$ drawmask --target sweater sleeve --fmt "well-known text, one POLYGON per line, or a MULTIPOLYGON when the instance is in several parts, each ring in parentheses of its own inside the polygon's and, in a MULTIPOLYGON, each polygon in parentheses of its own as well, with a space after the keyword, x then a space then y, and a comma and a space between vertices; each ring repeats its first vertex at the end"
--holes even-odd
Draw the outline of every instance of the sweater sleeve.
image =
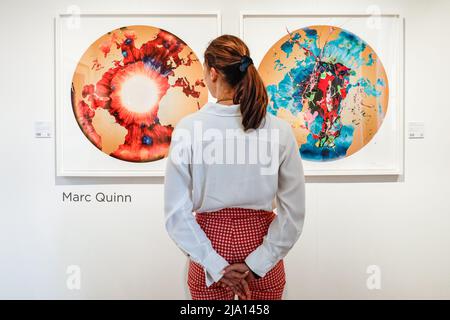
POLYGON ((278 261, 285 257, 288 252, 298 239, 302 231, 305 214, 305 181, 302 161, 299 154, 299 150, 294 136, 289 126, 289 133, 286 138, 287 142, 283 151, 281 151, 279 168, 278 173, 278 188, 276 196, 277 211, 277 215, 269 227, 268 234, 263 238, 263 243, 246 257, 245 262, 253 272, 262 277, 275 266, 278 261))
POLYGON ((208 287, 215 282, 219 281, 222 276, 221 271, 230 264, 214 250, 210 241, 195 219, 193 214, 191 166, 192 162, 192 146, 189 141, 189 133, 187 129, 175 129, 172 135, 172 141, 166 166, 164 194, 165 227, 170 237, 182 251, 186 255, 196 262, 203 266, 205 271, 206 283, 208 287))

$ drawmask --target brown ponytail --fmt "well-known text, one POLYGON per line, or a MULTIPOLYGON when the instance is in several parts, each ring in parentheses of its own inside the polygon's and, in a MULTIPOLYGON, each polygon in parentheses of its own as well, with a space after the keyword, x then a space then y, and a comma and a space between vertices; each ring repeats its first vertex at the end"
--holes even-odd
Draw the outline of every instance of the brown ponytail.
POLYGON ((245 43, 237 37, 230 35, 222 35, 211 42, 205 52, 205 62, 208 68, 213 67, 222 74, 225 80, 235 91, 232 103, 239 104, 242 116, 242 124, 245 131, 258 128, 265 117, 268 100, 268 96, 263 82, 256 68, 253 64, 251 59, 249 50, 245 43))

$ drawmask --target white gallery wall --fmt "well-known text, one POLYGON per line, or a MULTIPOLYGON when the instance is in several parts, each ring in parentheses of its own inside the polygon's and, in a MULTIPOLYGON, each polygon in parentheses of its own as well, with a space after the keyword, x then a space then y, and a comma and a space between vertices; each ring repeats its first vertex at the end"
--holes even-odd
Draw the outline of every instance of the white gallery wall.
POLYGON ((448 85, 450 41, 450 2, 445 0, 413 1, 321 1, 313 0, 245 1, 241 0, 141 1, 49 1, 0 0, 0 103, 2 119, 0 146, 0 298, 50 298, 73 299, 91 298, 184 299, 189 297, 185 283, 186 259, 166 234, 163 222, 163 178, 153 177, 117 178, 55 178, 55 139, 34 139, 34 121, 54 121, 54 17, 74 4, 84 13, 94 12, 221 11, 223 33, 239 34, 239 11, 251 11, 309 13, 370 13, 378 7, 382 13, 397 13, 405 17, 405 133, 410 121, 423 121, 425 125, 425 139, 405 140, 404 176, 399 177, 317 177, 307 179, 307 215, 303 235, 285 260, 288 278, 285 299, 333 298, 344 299, 450 298, 450 164, 450 139, 448 132, 450 105, 448 85), (63 203, 63 193, 95 194, 99 192, 131 195, 132 203, 63 203), (68 266, 79 266, 81 273, 81 286, 78 291, 67 288, 68 266), (381 273, 381 288, 373 290, 367 288, 368 268, 374 265, 381 273))

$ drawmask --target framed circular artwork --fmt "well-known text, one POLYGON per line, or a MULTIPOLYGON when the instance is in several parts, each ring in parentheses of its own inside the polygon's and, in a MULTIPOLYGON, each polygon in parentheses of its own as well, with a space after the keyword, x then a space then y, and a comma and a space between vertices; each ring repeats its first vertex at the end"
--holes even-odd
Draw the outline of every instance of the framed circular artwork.
POLYGON ((159 160, 167 156, 174 125, 184 116, 197 110, 206 103, 208 96, 207 89, 204 83, 202 66, 192 49, 182 40, 172 33, 156 27, 143 25, 132 25, 110 31, 99 38, 89 46, 77 64, 72 80, 71 96, 73 113, 80 128, 89 141, 103 152, 117 159, 132 162, 149 162, 159 160))
POLYGON ((314 25, 293 31, 289 31, 270 48, 262 60, 259 69, 267 88, 270 100, 268 112, 286 120, 291 124, 296 137, 302 159, 319 162, 338 160, 350 156, 365 147, 378 131, 383 122, 388 108, 389 88, 387 75, 378 55, 365 41, 356 35, 339 27, 328 25, 314 25))

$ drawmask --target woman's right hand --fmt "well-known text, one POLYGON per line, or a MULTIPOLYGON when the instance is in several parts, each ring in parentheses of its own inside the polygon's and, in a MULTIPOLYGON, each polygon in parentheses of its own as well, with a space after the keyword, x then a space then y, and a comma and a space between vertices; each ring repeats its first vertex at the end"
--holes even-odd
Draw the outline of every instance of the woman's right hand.
POLYGON ((251 298, 251 293, 249 288, 248 283, 245 279, 247 275, 246 273, 242 278, 230 277, 228 277, 224 275, 219 281, 219 285, 224 288, 228 290, 230 290, 234 292, 234 294, 238 295, 239 299, 244 300, 250 300, 251 298))

